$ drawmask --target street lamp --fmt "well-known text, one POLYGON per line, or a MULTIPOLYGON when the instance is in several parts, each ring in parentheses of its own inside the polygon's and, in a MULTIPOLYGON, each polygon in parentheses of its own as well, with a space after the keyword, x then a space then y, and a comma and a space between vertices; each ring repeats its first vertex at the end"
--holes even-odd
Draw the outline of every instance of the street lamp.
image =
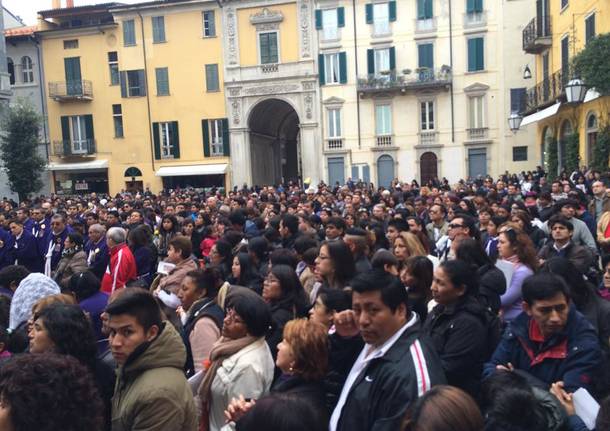
POLYGON ((514 111, 515 112, 512 112, 508 119, 509 126, 512 132, 515 133, 519 130, 523 118, 518 112, 514 111))
POLYGON ((576 78, 571 79, 565 87, 566 94, 566 98, 568 103, 582 103, 585 97, 587 89, 585 84, 581 79, 574 77, 576 78))
POLYGON ((532 75, 531 71, 528 64, 526 66, 523 73, 523 79, 531 79, 532 75))

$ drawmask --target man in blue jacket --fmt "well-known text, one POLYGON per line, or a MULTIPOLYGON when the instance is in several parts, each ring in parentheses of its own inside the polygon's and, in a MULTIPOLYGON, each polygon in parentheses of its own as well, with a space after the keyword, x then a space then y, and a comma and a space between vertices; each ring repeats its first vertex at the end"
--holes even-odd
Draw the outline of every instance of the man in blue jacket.
POLYGON ((44 274, 48 276, 55 270, 61 258, 64 247, 64 242, 71 229, 67 226, 65 217, 60 214, 55 214, 51 220, 51 229, 39 244, 40 248, 39 251, 44 259, 44 274))
MULTIPOLYGON (((365 345, 356 358, 346 358, 345 363, 354 363, 349 371, 330 421, 330 431, 358 431, 363 430, 387 431, 400 429, 402 419, 409 405, 435 385, 446 383, 440 360, 433 347, 427 342, 420 338, 420 325, 417 314, 409 312, 407 291, 398 278, 382 270, 371 270, 355 277, 350 284, 353 290, 352 309, 339 313, 333 318, 339 337, 361 337, 365 345)), ((331 357, 336 353, 331 350, 331 357)))
POLYGON ((110 258, 110 254, 106 242, 106 229, 101 224, 97 224, 90 225, 88 231, 88 240, 84 249, 87 255, 87 260, 90 271, 94 274, 101 280, 108 265, 110 258))
POLYGON ((11 252, 11 259, 13 264, 18 265, 22 265, 27 268, 29 272, 41 272, 43 269, 42 259, 39 253, 38 248, 37 240, 31 232, 26 229, 24 223, 19 219, 15 219, 10 222, 10 228, 14 243, 11 252))
POLYGON ((571 305, 567 286, 561 277, 547 272, 531 276, 524 281, 522 291, 524 312, 514 319, 504 334, 490 361, 484 367, 484 378, 495 372, 518 370, 527 373, 548 385, 561 381, 568 392, 573 392, 581 387, 591 391, 591 384, 602 363, 602 355, 596 332, 590 323, 571 305))

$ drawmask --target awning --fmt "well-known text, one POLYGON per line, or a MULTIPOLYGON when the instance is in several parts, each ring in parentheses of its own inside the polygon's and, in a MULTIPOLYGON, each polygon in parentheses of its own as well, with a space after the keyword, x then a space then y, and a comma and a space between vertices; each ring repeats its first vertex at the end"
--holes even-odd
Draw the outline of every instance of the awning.
POLYGON ((71 163, 48 163, 48 170, 53 171, 66 171, 89 170, 104 169, 108 168, 108 160, 94 160, 94 161, 71 163))
POLYGON ((224 174, 227 168, 227 164, 203 164, 201 165, 171 166, 167 166, 161 167, 156 171, 155 175, 161 177, 181 176, 202 175, 211 175, 224 174))
POLYGON ((587 90, 583 103, 586 103, 594 100, 600 97, 600 95, 594 88, 590 88, 592 89, 587 90))
POLYGON ((542 110, 530 115, 526 116, 523 120, 520 126, 524 126, 536 122, 554 115, 557 113, 561 105, 560 101, 542 110))

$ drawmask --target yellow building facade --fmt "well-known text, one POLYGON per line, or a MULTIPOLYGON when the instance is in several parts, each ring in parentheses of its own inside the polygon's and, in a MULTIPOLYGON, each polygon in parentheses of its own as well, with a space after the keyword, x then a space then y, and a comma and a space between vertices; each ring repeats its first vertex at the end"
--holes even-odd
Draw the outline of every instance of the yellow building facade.
POLYGON ((566 104, 565 87, 574 76, 571 64, 572 59, 586 46, 587 42, 597 35, 610 32, 610 2, 603 0, 586 0, 582 1, 566 0, 557 1, 537 0, 537 13, 523 31, 523 48, 525 52, 535 55, 536 73, 536 85, 528 89, 527 98, 527 107, 522 125, 536 123, 538 144, 541 148, 542 162, 549 161, 546 157, 550 145, 557 145, 558 172, 565 166, 567 153, 566 147, 569 137, 574 133, 578 134, 580 165, 590 165, 601 121, 608 121, 610 97, 602 97, 593 89, 588 89, 583 102, 578 104, 566 104))
POLYGON ((230 151, 224 95, 220 15, 217 2, 212 1, 180 3, 153 2, 130 5, 107 4, 41 11, 38 36, 41 40, 46 81, 50 139, 52 148, 49 166, 54 174, 55 190, 67 192, 92 191, 116 193, 124 189, 149 189, 157 192, 160 188, 226 186, 230 151))

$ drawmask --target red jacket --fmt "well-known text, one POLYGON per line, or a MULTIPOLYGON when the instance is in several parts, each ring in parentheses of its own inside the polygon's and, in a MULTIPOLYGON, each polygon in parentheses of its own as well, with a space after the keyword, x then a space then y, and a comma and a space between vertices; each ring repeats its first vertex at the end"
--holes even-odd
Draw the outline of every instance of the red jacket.
POLYGON ((117 290, 125 287, 126 283, 137 278, 137 272, 135 260, 133 255, 127 244, 122 244, 112 248, 110 251, 110 262, 103 277, 101 291, 110 294, 117 290))

